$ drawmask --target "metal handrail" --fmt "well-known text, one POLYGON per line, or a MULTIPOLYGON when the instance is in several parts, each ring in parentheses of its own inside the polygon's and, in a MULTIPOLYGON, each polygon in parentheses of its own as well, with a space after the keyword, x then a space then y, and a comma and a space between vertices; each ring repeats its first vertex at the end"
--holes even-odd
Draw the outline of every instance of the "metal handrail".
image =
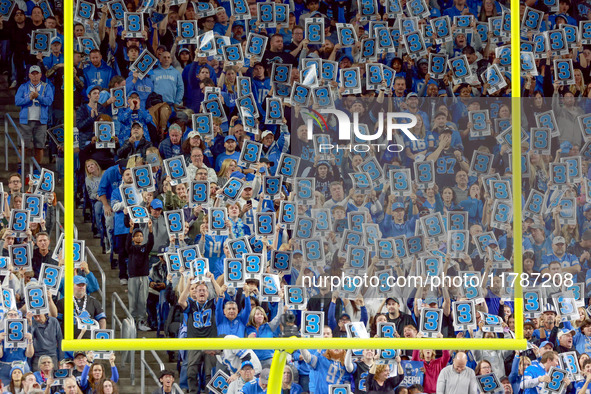
MULTIPOLYGON (((115 330, 119 328, 120 333, 123 334, 123 326, 122 322, 117 315, 116 303, 118 303, 125 315, 131 322, 132 334, 132 339, 137 338, 137 330, 135 326, 135 322, 132 316, 124 303, 115 291, 112 294, 111 315, 112 317, 111 328, 115 330)), ((135 384, 135 351, 131 351, 130 358, 130 378, 133 386, 135 384)), ((125 365, 125 362, 122 363, 125 365)))
MULTIPOLYGON (((58 201, 57 203, 56 216, 56 243, 58 239, 59 241, 59 237, 64 231, 64 225, 61 223, 60 218, 60 212, 65 216, 65 209, 62 203, 63 202, 58 201)), ((76 225, 74 224, 73 229, 74 227, 74 239, 78 239, 78 230, 76 225)))
MULTIPOLYGON (((140 350, 140 367, 141 379, 140 394, 145 394, 145 373, 146 367, 148 372, 158 386, 159 387, 163 387, 158 377, 147 362, 145 358, 145 350, 140 350)), ((158 364, 161 371, 165 369, 165 365, 154 350, 149 350, 158 364)), ((173 383, 173 390, 170 394, 183 394, 184 392, 177 383, 173 383)), ((146 339, 145 337, 141 339, 146 339)))
POLYGON ((100 274, 101 278, 101 288, 99 289, 99 293, 101 296, 102 311, 106 310, 106 275, 99 263, 94 255, 88 247, 86 247, 86 258, 87 262, 91 260, 98 270, 100 274))
MULTIPOLYGON (((11 144, 17 156, 21 163, 20 167, 23 172, 25 168, 25 146, 24 139, 19 129, 12 118, 9 113, 5 113, 4 124, 4 134, 5 156, 5 171, 8 171, 8 141, 11 144), (9 121, 15 129, 20 145, 20 152, 12 138, 9 134, 9 121)), ((22 182, 21 191, 24 192, 25 182, 22 182)))

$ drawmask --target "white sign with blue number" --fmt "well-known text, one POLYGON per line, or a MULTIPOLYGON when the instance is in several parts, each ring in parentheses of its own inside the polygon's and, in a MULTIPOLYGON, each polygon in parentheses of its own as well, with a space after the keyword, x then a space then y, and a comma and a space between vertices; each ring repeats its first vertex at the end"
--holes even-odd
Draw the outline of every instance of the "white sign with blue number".
POLYGON ((32 313, 35 315, 39 315, 49 313, 49 306, 47 297, 47 293, 45 285, 28 285, 25 289, 25 302, 27 309, 27 311, 32 313))
POLYGON ((216 373, 207 384, 207 388, 215 394, 226 394, 230 383, 228 375, 221 370, 218 370, 216 373))
POLYGON ((302 311, 301 330, 301 338, 322 338, 323 334, 324 322, 324 312, 302 311))
POLYGON ((560 136, 560 130, 559 130, 555 115, 553 109, 548 111, 534 114, 534 117, 539 128, 545 128, 549 129, 551 133, 551 137, 556 137, 560 136))
POLYGON ((139 79, 143 80, 146 75, 151 71, 158 61, 158 59, 145 48, 144 51, 140 54, 136 60, 130 67, 130 72, 138 72, 139 79))
POLYGON ((541 392, 548 394, 560 394, 565 392, 567 384, 568 371, 557 367, 552 367, 547 374, 550 378, 550 382, 543 382, 541 392))
POLYGON ((420 314, 420 324, 419 333, 423 334, 424 337, 433 338, 437 338, 441 332, 443 315, 443 310, 435 308, 422 308, 420 314))
POLYGON ((554 81, 560 85, 575 85, 575 78, 573 64, 572 59, 554 59, 554 81))
MULTIPOLYGON (((95 340, 111 339, 115 338, 114 330, 110 329, 91 329, 91 339, 95 340)), ((94 359, 105 360, 109 360, 113 353, 112 351, 93 351, 94 359)))
POLYGON ((42 29, 37 30, 33 30, 31 33, 30 50, 30 54, 36 56, 34 55, 40 54, 45 57, 50 55, 51 49, 50 43, 52 38, 51 33, 42 29))
POLYGON ((574 295, 572 291, 565 291, 561 292, 555 293, 551 296, 556 311, 561 318, 561 322, 568 321, 573 321, 579 318, 579 314, 574 295))
POLYGON ((177 45, 196 45, 198 42, 198 28, 196 20, 178 20, 177 23, 177 30, 180 41, 177 42, 177 45))
POLYGON ((437 212, 424 216, 420 218, 420 224, 423 230, 423 234, 430 239, 436 242, 440 242, 446 240, 446 227, 443 220, 442 216, 440 212, 437 212))
POLYGON ((12 14, 13 10, 16 5, 16 2, 11 0, 0 0, 0 20, 7 21, 9 21, 12 14))
POLYGON ((9 349, 17 349, 21 348, 23 349, 27 347, 27 341, 25 336, 28 330, 27 319, 10 319, 6 318, 4 321, 4 348, 9 349))
POLYGON ((111 15, 112 21, 112 26, 118 27, 124 25, 125 14, 128 10, 125 4, 122 0, 112 0, 107 3, 107 7, 108 7, 111 15))
POLYGON ((132 38, 141 39, 143 38, 144 26, 143 14, 136 12, 125 12, 124 21, 124 29, 125 33, 124 38, 132 38))
POLYGON ((210 186, 209 181, 200 181, 196 180, 191 182, 191 185, 189 191, 189 206, 192 208, 199 206, 206 207, 210 206, 210 186))
POLYGON ((475 329, 477 327, 476 320, 476 312, 474 299, 469 301, 456 301, 452 303, 453 326, 456 331, 462 331, 471 329, 475 329))
POLYGON ((59 290, 60 285, 63 272, 63 267, 59 267, 52 264, 42 263, 40 273, 39 280, 48 290, 52 295, 57 295, 59 290))
POLYGON ((130 206, 126 209, 130 217, 130 220, 134 223, 140 224, 149 222, 150 218, 147 208, 142 206, 130 206))
POLYGON ((476 138, 488 136, 492 134, 491 126, 491 122, 488 109, 484 109, 486 110, 468 111, 468 120, 470 124, 470 138, 476 138))
POLYGON ((208 228, 209 232, 218 235, 228 235, 230 230, 226 227, 227 215, 227 208, 223 207, 215 207, 208 210, 208 228))
POLYGON ((284 298, 285 307, 289 310, 306 310, 307 301, 306 290, 304 286, 288 286, 290 285, 284 287, 284 298))
POLYGON ((486 394, 493 393, 504 393, 505 391, 503 387, 494 373, 489 374, 476 376, 479 387, 481 392, 486 394))
POLYGON ((44 204, 44 194, 37 194, 25 193, 23 196, 23 208, 29 211, 29 220, 33 223, 39 223, 43 220, 44 216, 44 212, 43 208, 44 204))
POLYGON ((30 217, 30 211, 26 209, 12 209, 11 214, 9 220, 8 228, 10 232, 15 233, 17 237, 24 236, 26 235, 29 229, 30 217))
MULTIPOLYGON (((469 240, 470 235, 468 230, 452 230, 447 233, 447 250, 451 258, 459 258, 463 257, 463 255, 468 253, 468 249, 470 244, 469 240)), ((448 216, 449 214, 452 212, 448 212, 448 216)))
POLYGON ((273 274, 261 273, 261 279, 259 283, 259 298, 261 302, 278 302, 281 300, 280 291, 280 280, 278 275, 273 274))
POLYGON ((166 173, 170 178, 170 184, 173 186, 183 183, 187 182, 187 178, 188 176, 184 157, 180 155, 163 160, 166 173))
POLYGON ((144 165, 135 167, 131 169, 132 175, 133 184, 138 192, 151 192, 155 191, 155 183, 151 165, 147 164, 149 165, 144 165))
POLYGON ((179 210, 165 211, 164 214, 167 230, 169 238, 173 236, 181 237, 181 240, 184 236, 185 228, 185 220, 183 210, 179 210))

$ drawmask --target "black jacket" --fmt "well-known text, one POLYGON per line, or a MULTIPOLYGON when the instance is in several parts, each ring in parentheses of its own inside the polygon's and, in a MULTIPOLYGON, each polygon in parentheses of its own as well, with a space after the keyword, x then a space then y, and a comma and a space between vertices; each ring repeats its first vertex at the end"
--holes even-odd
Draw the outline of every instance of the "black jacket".
POLYGON ((152 249, 154 242, 154 237, 151 231, 148 236, 148 240, 146 244, 137 245, 133 244, 133 240, 132 233, 128 234, 126 242, 126 249, 128 253, 128 265, 129 277, 149 276, 150 265, 149 260, 149 254, 152 249))

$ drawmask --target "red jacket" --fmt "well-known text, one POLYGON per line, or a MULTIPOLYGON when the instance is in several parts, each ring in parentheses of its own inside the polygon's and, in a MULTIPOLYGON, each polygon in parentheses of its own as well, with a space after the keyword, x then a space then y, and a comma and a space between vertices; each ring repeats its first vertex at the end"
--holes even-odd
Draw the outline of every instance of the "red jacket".
POLYGON ((419 358, 419 350, 414 350, 413 352, 412 361, 423 361, 424 365, 425 373, 423 385, 424 391, 426 393, 436 393, 437 389, 437 380, 440 372, 443 368, 447 366, 450 358, 450 354, 448 350, 443 350, 441 358, 434 359, 429 362, 419 358))

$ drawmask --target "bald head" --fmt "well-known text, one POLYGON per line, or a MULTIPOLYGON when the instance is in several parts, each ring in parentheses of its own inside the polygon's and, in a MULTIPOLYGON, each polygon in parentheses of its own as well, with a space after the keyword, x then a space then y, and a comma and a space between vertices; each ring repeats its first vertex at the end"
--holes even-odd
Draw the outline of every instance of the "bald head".
POLYGON ((465 352, 458 352, 455 357, 453 362, 453 366, 454 370, 458 373, 461 373, 466 367, 467 362, 468 360, 467 356, 465 352))
POLYGON ((65 394, 78 394, 78 388, 77 383, 75 378, 71 377, 65 379, 63 385, 65 394))

